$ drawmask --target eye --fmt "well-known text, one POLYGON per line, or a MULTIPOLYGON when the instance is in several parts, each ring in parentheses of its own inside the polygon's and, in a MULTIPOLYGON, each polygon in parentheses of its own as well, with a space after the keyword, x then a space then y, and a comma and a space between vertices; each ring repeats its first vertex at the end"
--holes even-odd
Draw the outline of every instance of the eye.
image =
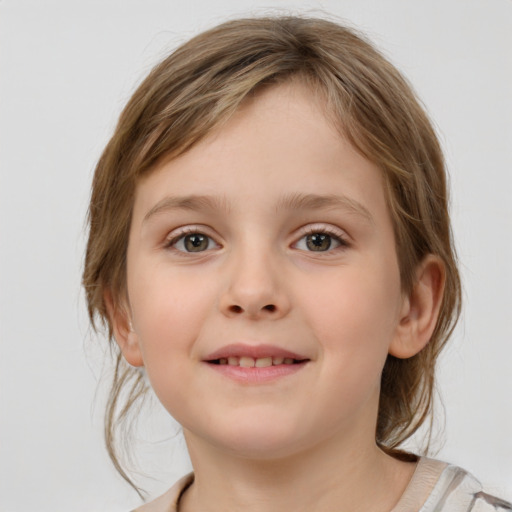
POLYGON ((171 240, 168 245, 178 251, 188 253, 193 253, 202 252, 219 246, 212 238, 202 233, 195 232, 191 233, 183 234, 171 240))
POLYGON ((348 243, 342 238, 341 234, 336 234, 323 230, 310 231, 310 232, 298 240, 294 246, 294 248, 305 251, 314 252, 328 252, 343 246, 348 246, 348 243))
POLYGON ((333 243, 333 239, 330 235, 323 233, 317 233, 313 234, 305 236, 305 242, 308 249, 312 251, 326 251, 330 249, 333 243))

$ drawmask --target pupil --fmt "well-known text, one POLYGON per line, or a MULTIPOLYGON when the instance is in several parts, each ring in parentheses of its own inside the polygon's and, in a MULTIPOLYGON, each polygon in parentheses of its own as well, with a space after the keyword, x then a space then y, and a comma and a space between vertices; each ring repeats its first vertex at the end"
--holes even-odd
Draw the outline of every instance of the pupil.
POLYGON ((309 235, 308 234, 306 242, 309 249, 313 251, 325 251, 329 249, 331 245, 331 239, 330 235, 319 233, 315 234, 309 235))
POLYGON ((208 247, 208 239, 206 236, 199 234, 195 234, 191 235, 187 235, 185 239, 185 246, 188 252, 198 252, 204 250, 208 247))

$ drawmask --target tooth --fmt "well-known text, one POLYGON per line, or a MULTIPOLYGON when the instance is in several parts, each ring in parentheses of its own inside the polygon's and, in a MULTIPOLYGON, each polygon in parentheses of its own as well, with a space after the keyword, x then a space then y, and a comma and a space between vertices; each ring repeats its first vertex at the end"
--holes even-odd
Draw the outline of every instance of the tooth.
POLYGON ((272 360, 273 365, 278 365, 283 364, 284 360, 284 358, 282 357, 274 357, 272 360))
POLYGON ((293 358, 285 358, 284 360, 284 364, 291 365, 289 364, 293 364, 294 360, 293 358))
POLYGON ((255 364, 256 367, 267 367, 272 366, 272 357, 267 357, 263 358, 260 358, 256 359, 255 364))
POLYGON ((238 357, 230 356, 232 357, 228 357, 228 364, 234 366, 239 366, 239 361, 238 357))
POLYGON ((240 357, 239 364, 242 367, 253 367, 255 366, 255 362, 254 358, 250 357, 248 357, 242 356, 244 357, 240 357))
POLYGON ((224 358, 220 358, 219 360, 219 364, 222 365, 227 365, 228 363, 228 359, 224 358))

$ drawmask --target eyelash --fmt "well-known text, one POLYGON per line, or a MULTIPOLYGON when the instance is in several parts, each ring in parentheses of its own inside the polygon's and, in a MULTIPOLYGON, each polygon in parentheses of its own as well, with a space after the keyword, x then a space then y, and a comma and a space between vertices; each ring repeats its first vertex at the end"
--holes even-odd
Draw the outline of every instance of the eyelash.
MULTIPOLYGON (((194 252, 201 253, 205 252, 211 249, 210 245, 213 243, 216 247, 221 247, 212 237, 206 234, 203 230, 198 227, 188 227, 182 229, 180 232, 165 242, 165 248, 172 250, 181 255, 194 254, 194 252), (208 238, 208 245, 206 249, 201 251, 189 251, 175 248, 180 241, 184 241, 186 237, 192 235, 199 235, 208 238)), ((298 244, 309 236, 316 235, 325 235, 329 237, 331 241, 334 240, 338 245, 332 249, 330 246, 325 250, 313 251, 315 250, 299 249, 307 252, 330 253, 350 247, 346 237, 342 231, 331 227, 313 225, 303 229, 300 238, 291 245, 296 249, 298 244)))
POLYGON ((312 225, 307 227, 302 233, 299 239, 293 244, 295 247, 303 240, 312 235, 325 235, 329 237, 337 243, 337 247, 332 248, 330 247, 324 251, 305 250, 305 252, 326 254, 340 251, 348 248, 350 245, 345 234, 340 230, 333 227, 319 226, 312 225))
MULTIPOLYGON (((211 242, 217 246, 219 246, 212 237, 203 232, 205 230, 198 227, 191 227, 193 226, 184 228, 177 234, 170 239, 165 242, 165 248, 172 250, 181 255, 190 254, 194 254, 194 251, 188 251, 177 249, 176 246, 180 241, 184 241, 187 236, 194 235, 200 235, 205 237, 209 240, 207 249, 209 249, 210 243, 211 242)), ((199 252, 206 252, 204 251, 196 251, 199 252)))

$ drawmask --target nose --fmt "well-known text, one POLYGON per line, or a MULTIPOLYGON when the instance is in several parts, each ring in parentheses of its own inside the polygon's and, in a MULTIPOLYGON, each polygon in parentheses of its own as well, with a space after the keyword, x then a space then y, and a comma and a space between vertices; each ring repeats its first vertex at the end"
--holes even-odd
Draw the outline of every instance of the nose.
POLYGON ((279 258, 261 254, 257 254, 253 253, 233 257, 227 272, 226 288, 220 299, 220 308, 223 314, 229 317, 244 317, 250 319, 277 319, 287 315, 290 309, 290 299, 287 292, 282 268, 279 264, 279 258))

